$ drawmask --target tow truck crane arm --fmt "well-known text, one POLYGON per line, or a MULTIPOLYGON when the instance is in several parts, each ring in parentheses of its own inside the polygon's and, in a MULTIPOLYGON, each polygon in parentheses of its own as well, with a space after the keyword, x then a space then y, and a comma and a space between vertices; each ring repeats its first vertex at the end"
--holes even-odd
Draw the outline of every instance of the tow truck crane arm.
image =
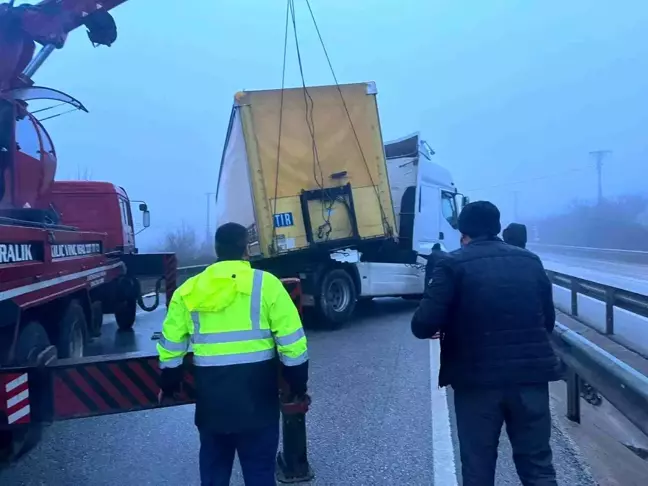
POLYGON ((0 4, 0 92, 11 88, 27 86, 31 84, 30 78, 54 50, 64 47, 68 34, 83 25, 87 28, 89 38, 94 45, 110 45, 116 40, 117 32, 114 20, 109 11, 128 0, 44 0, 34 5, 24 4, 15 6, 13 0, 8 3, 0 4), (35 43, 42 45, 43 49, 34 57, 35 43))

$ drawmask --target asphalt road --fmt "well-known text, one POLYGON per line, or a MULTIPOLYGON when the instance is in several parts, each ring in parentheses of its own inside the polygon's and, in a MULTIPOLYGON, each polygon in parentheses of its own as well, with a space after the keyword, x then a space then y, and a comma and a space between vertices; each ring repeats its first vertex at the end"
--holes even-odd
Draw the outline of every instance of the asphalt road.
MULTIPOLYGON (((309 448, 311 464, 316 474, 313 485, 364 485, 451 486, 457 483, 457 447, 452 420, 451 390, 447 395, 431 384, 431 371, 436 360, 430 358, 432 346, 429 342, 416 340, 410 334, 409 321, 414 308, 412 303, 395 298, 372 303, 353 323, 336 332, 310 332, 312 409, 308 416, 309 448), (443 468, 433 472, 435 463, 443 468)), ((193 423, 192 406, 176 408, 73 421, 50 426, 41 444, 17 464, 0 474, 0 484, 10 486, 31 486, 90 485, 94 486, 199 485, 197 458, 198 440, 193 423)), ((150 335, 160 329, 163 310, 139 316, 134 333, 117 333, 114 324, 105 325, 103 338, 88 350, 94 354, 154 348, 150 335)), ((560 484, 579 486, 594 484, 569 439, 556 424, 553 436, 554 457, 560 484)), ((502 440, 496 485, 518 485, 508 442, 502 440)), ((232 485, 243 485, 237 470, 232 485)))

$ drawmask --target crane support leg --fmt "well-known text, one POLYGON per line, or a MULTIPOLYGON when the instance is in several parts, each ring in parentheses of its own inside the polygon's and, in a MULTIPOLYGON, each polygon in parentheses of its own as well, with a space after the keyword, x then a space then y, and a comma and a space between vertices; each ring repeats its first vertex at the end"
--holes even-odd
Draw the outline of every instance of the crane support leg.
POLYGON ((277 458, 277 480, 281 483, 297 483, 310 481, 314 478, 314 474, 309 464, 307 450, 307 440, 305 415, 308 408, 308 403, 296 402, 291 403, 284 403, 282 409, 282 434, 283 438, 282 449, 277 458))

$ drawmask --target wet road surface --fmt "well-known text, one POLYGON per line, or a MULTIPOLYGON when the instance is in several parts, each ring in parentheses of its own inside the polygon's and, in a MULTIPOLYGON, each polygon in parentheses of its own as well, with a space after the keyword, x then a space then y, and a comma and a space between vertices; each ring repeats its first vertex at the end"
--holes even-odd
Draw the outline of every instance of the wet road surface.
MULTIPOLYGON (((449 419, 433 411, 431 403, 439 403, 438 387, 431 387, 430 342, 416 340, 410 335, 409 322, 415 305, 399 299, 384 299, 368 305, 352 323, 336 332, 308 332, 310 344, 312 409, 308 414, 309 456, 316 475, 313 485, 371 486, 376 485, 422 486, 434 484, 435 475, 437 486, 451 486, 456 479, 456 467, 451 464, 439 474, 434 475, 435 454, 451 454, 459 465, 452 416, 451 389, 446 398, 450 415, 449 428, 439 427, 440 421, 449 419)), ((48 428, 41 444, 17 464, 0 473, 0 484, 10 486, 90 486, 198 485, 198 438, 193 423, 193 406, 166 409, 58 423, 48 428)), ((115 324, 107 321, 102 338, 87 350, 92 354, 153 349, 152 332, 159 331, 164 313, 162 309, 153 313, 139 315, 134 332, 117 332, 115 324)), ((580 486, 594 484, 579 460, 571 441, 554 426, 553 449, 561 485, 580 486)), ((497 485, 518 485, 508 441, 502 440, 498 465, 497 485)), ((243 484, 237 467, 231 484, 238 486, 243 484)))

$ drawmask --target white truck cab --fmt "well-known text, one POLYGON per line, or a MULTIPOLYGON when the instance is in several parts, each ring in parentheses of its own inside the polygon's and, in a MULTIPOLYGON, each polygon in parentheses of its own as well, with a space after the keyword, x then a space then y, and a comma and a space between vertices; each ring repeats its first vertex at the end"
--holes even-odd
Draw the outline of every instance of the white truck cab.
POLYGON ((458 216, 464 197, 459 194, 449 171, 444 167, 432 161, 434 153, 430 146, 416 133, 404 138, 386 143, 385 146, 388 174, 398 229, 399 239, 411 242, 411 249, 421 254, 428 255, 434 244, 439 242, 445 251, 451 251, 460 247, 460 235, 458 229, 458 216))
POLYGON ((439 243, 444 251, 452 251, 460 247, 460 234, 458 230, 458 217, 460 209, 465 203, 465 198, 458 193, 449 171, 431 160, 435 153, 430 146, 417 133, 386 143, 385 150, 390 187, 398 231, 400 253, 396 251, 383 255, 363 255, 354 250, 332 253, 331 258, 337 261, 353 264, 357 268, 360 284, 357 295, 361 299, 390 296, 418 297, 424 292, 426 259, 416 255, 429 255, 435 243, 439 243))

